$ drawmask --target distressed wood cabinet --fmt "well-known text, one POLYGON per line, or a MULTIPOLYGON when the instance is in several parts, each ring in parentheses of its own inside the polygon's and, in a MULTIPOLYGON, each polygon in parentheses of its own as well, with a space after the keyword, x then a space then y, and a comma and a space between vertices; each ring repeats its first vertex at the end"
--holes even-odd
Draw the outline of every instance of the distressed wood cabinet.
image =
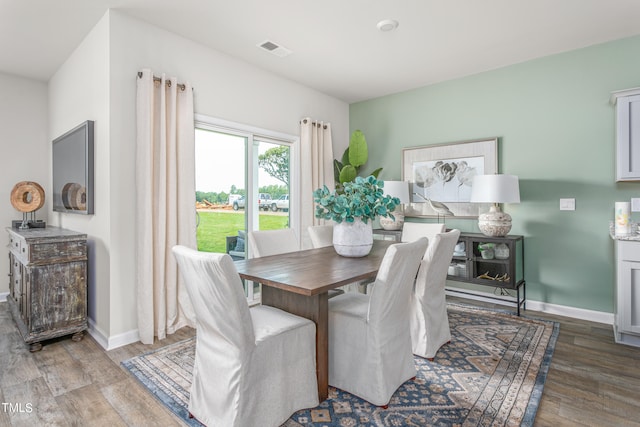
POLYGON ((30 351, 39 351, 42 346, 41 341, 74 333, 73 340, 81 340, 87 327, 87 235, 55 227, 46 228, 21 230, 13 228, 7 228, 9 236, 10 287, 7 299, 12 315, 25 342, 30 345, 30 351))

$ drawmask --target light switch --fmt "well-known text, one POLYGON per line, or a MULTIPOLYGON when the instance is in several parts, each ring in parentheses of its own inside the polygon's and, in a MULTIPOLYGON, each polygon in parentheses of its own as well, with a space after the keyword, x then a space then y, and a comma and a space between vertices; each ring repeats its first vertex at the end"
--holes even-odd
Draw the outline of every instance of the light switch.
POLYGON ((561 198, 560 201, 560 210, 569 210, 574 211, 575 209, 575 198, 561 198))
POLYGON ((631 211, 634 212, 640 212, 640 198, 631 198, 631 211))

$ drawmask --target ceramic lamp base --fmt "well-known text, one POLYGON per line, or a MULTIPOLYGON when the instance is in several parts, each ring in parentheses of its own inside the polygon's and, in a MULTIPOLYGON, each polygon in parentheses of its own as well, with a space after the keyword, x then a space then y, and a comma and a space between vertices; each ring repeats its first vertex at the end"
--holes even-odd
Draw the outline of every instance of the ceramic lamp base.
POLYGON ((484 235, 494 237, 503 237, 507 235, 511 229, 512 225, 512 220, 510 215, 501 211, 499 207, 496 206, 492 206, 489 212, 485 213, 479 215, 478 224, 480 230, 484 235))
POLYGON ((404 215, 400 214, 394 213, 395 220, 387 217, 380 217, 379 221, 382 228, 386 230, 400 230, 403 228, 404 220, 404 215))

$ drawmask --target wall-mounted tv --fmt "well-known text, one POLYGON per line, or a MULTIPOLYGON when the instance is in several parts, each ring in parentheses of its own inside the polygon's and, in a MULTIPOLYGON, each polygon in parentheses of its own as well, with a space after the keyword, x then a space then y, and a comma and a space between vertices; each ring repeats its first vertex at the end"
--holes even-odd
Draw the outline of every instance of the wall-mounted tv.
POLYGON ((53 195, 53 210, 59 212, 82 214, 94 214, 94 121, 86 121, 52 141, 53 195))

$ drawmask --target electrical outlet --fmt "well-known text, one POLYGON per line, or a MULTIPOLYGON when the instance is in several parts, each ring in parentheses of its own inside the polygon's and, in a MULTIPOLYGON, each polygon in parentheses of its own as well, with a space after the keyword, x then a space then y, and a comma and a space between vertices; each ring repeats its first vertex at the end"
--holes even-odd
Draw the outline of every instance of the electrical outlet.
POLYGON ((561 198, 560 201, 560 210, 567 210, 574 211, 575 209, 575 198, 561 198))
POLYGON ((640 212, 640 198, 631 198, 631 211, 634 212, 640 212))

